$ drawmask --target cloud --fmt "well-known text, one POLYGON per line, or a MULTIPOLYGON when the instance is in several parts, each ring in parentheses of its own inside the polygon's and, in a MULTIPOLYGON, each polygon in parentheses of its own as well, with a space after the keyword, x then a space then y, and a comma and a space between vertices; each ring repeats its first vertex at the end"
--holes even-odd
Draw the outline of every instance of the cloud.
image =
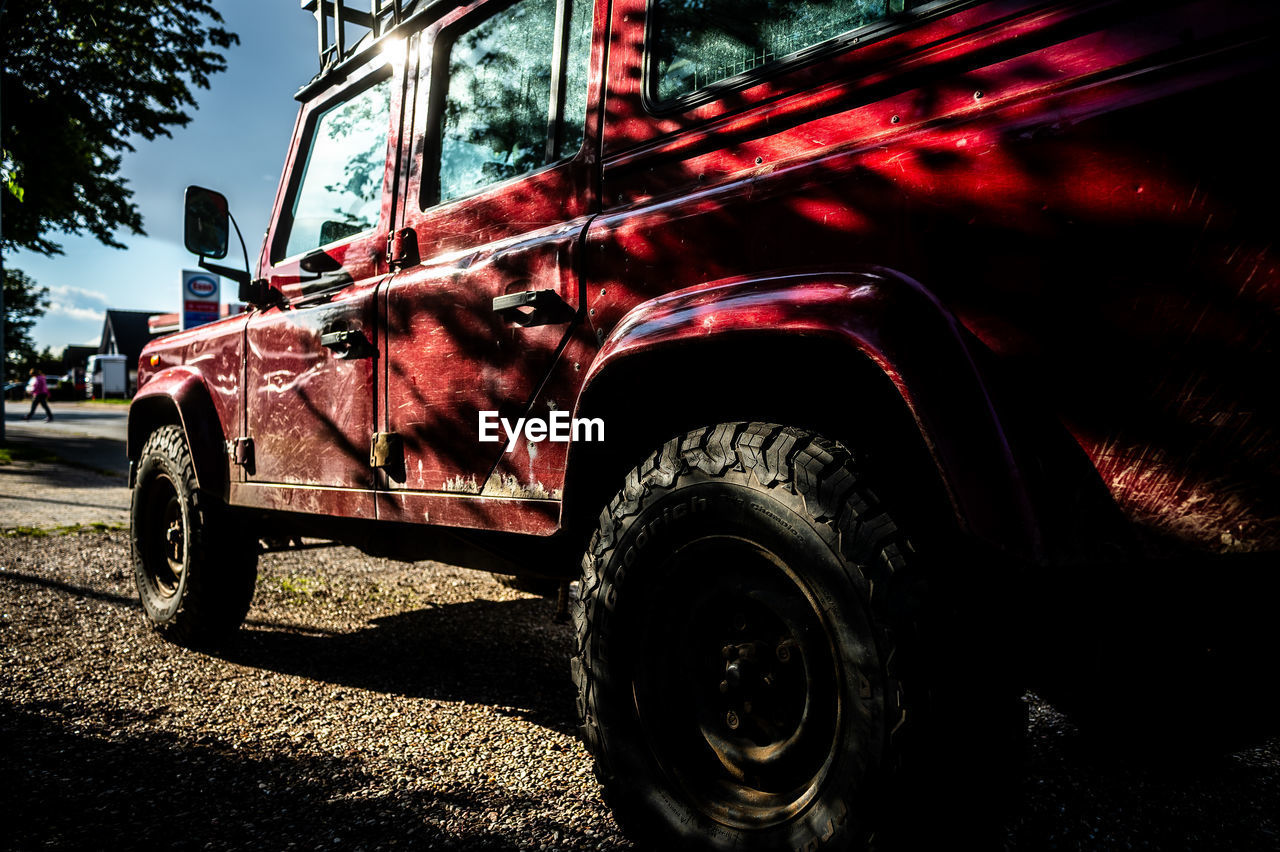
POLYGON ((64 285, 48 286, 50 304, 46 312, 47 317, 64 317, 75 320, 88 321, 101 321, 109 304, 109 298, 102 292, 64 285))

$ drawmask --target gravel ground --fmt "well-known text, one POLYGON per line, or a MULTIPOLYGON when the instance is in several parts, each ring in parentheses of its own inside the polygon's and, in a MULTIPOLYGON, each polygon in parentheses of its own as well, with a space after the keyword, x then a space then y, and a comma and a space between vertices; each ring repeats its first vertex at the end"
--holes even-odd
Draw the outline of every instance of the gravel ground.
MULTIPOLYGON (((0 798, 8 817, 0 838, 2 848, 255 848, 630 849, 604 807, 585 752, 573 735, 573 697, 565 663, 572 644, 571 628, 553 623, 551 603, 503 587, 483 573, 431 563, 403 565, 338 548, 265 555, 250 621, 235 641, 216 656, 169 646, 147 629, 135 599, 123 532, 82 532, 62 536, 0 538, 0 798)), ((1085 748, 1071 723, 1031 696, 1030 746, 1024 810, 1005 827, 1008 846, 1019 849, 1280 849, 1280 740, 1206 763, 1174 762, 1162 767, 1106 759, 1085 748)))

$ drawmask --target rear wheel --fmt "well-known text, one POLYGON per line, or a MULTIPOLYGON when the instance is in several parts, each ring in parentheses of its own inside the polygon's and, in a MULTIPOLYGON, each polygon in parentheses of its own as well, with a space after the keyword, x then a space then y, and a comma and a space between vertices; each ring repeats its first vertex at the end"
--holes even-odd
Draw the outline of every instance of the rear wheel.
POLYGON ((914 549, 862 479, 850 453, 839 444, 807 432, 769 424, 737 423, 696 430, 669 442, 628 475, 625 487, 604 511, 584 562, 583 591, 575 612, 579 649, 574 664, 583 732, 610 803, 627 832, 648 843, 719 849, 845 848, 865 844, 875 828, 907 708, 895 658, 898 629, 907 629, 912 613, 893 604, 898 578, 908 573, 914 549))
POLYGON ((199 498, 191 455, 180 426, 168 425, 153 431, 142 449, 131 507, 131 541, 135 579, 146 617, 155 628, 172 641, 189 644, 213 642, 231 633, 242 623, 252 599, 257 573, 257 539, 233 523, 225 507, 213 500, 199 498))

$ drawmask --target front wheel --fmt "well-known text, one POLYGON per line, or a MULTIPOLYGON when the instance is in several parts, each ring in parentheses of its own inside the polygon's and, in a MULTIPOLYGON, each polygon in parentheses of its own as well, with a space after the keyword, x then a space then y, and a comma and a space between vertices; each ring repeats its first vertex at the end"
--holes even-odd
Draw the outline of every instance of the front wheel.
POLYGON ((194 465, 181 427, 169 424, 152 433, 142 448, 131 506, 131 542, 135 579, 146 617, 156 630, 172 641, 187 644, 211 643, 231 633, 242 623, 251 602, 257 575, 257 540, 234 525, 225 508, 212 500, 198 501, 194 465))
POLYGON ((874 831, 906 708, 895 657, 896 630, 907 626, 911 613, 895 610, 893 589, 914 558, 913 547, 864 483, 850 453, 838 443, 798 429, 759 423, 737 423, 699 429, 668 442, 626 478, 626 485, 603 513, 584 560, 583 590, 575 614, 579 648, 574 667, 582 729, 610 804, 628 833, 656 847, 765 850, 862 847, 874 831))

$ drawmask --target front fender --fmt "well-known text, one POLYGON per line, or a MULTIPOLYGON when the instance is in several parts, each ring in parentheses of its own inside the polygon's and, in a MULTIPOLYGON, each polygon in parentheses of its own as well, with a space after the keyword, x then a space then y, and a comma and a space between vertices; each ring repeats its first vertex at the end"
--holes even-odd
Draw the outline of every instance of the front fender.
POLYGON ((580 400, 617 365, 653 350, 711 337, 764 331, 825 337, 853 348, 881 370, 901 395, 939 472, 958 519, 970 534, 1011 552, 1035 558, 1042 551, 1034 511, 1002 425, 957 321, 921 284, 895 271, 875 267, 852 271, 810 272, 725 280, 679 290, 636 306, 612 329, 586 375, 580 400))
POLYGON ((134 462, 139 459, 143 445, 152 431, 160 425, 176 423, 182 427, 192 454, 198 488, 221 495, 225 501, 227 494, 227 455, 224 432, 210 393, 200 373, 187 366, 173 366, 156 373, 136 394, 130 406, 128 422, 126 451, 129 459, 134 462))

